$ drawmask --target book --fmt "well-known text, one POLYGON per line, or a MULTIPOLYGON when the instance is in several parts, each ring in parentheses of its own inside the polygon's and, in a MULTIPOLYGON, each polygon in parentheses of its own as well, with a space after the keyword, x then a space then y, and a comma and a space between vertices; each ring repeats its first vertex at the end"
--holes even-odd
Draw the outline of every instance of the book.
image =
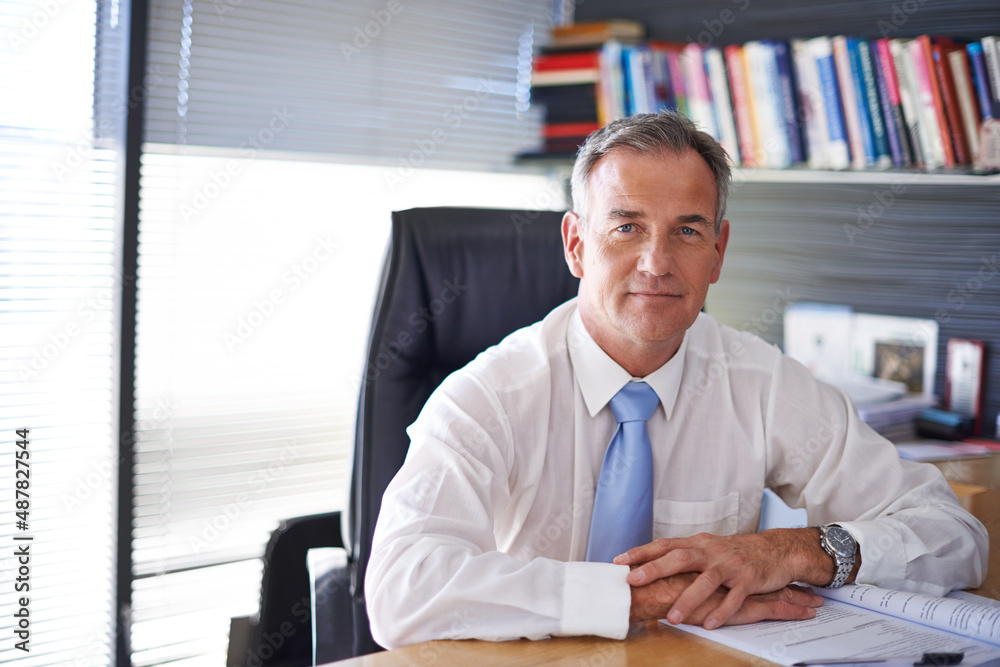
POLYGON ((946 54, 956 95, 962 124, 970 153, 973 157, 978 151, 978 144, 979 124, 981 117, 968 60, 968 52, 963 49, 955 49, 946 54))
POLYGON ((690 43, 685 46, 681 55, 681 62, 685 86, 688 93, 688 116, 698 128, 718 139, 720 136, 704 59, 704 49, 696 43, 690 43))
POLYGON ((818 37, 808 41, 816 63, 822 90, 828 130, 828 157, 831 168, 840 170, 850 168, 850 153, 839 83, 834 62, 831 37, 818 37))
POLYGON ((915 74, 907 45, 909 40, 891 39, 889 45, 896 71, 900 92, 900 98, 904 113, 904 118, 908 127, 913 152, 914 163, 923 167, 927 166, 926 156, 930 149, 930 140, 924 126, 915 81, 915 74))
POLYGON ((888 39, 883 38, 875 42, 875 55, 876 73, 878 78, 886 128, 894 163, 898 166, 905 166, 914 162, 909 133, 904 116, 898 81, 888 39))
POLYGON ((852 57, 858 61, 861 76, 863 96, 866 104, 866 124, 872 138, 874 157, 874 163, 876 167, 889 167, 891 160, 886 129, 882 112, 882 108, 870 45, 865 39, 851 40, 852 48, 852 57))
POLYGON ((790 43, 792 54, 793 66, 795 70, 799 100, 799 107, 804 122, 805 152, 809 167, 813 169, 829 168, 828 151, 829 140, 827 130, 823 96, 817 64, 811 53, 807 40, 793 39, 790 43))
POLYGON ((969 55, 974 83, 982 119, 994 118, 992 95, 982 44, 978 42, 970 42, 966 47, 969 55))
POLYGON ((743 166, 751 168, 756 166, 756 148, 754 139, 750 109, 749 93, 745 73, 745 65, 743 55, 743 47, 738 45, 725 46, 723 51, 725 58, 732 103, 739 143, 740 155, 743 166))
POLYGON ((551 44, 552 48, 566 48, 586 46, 598 46, 612 40, 627 41, 634 41, 641 40, 645 34, 645 30, 642 24, 636 21, 620 19, 613 20, 576 23, 553 27, 551 44))
POLYGON ((913 59, 917 83, 924 114, 935 155, 941 158, 941 164, 947 168, 955 166, 956 162, 941 90, 936 73, 932 49, 932 41, 929 35, 920 35, 909 44, 910 55, 913 59))
POLYGON ((624 118, 627 114, 627 105, 624 75, 622 64, 622 53, 623 45, 617 41, 609 41, 602 46, 599 53, 600 63, 600 73, 597 86, 598 112, 599 121, 603 125, 617 119, 624 118))
POLYGON ((733 163, 737 165, 741 163, 739 143, 723 53, 721 49, 714 47, 710 47, 705 50, 704 55, 713 107, 717 121, 719 135, 717 139, 726 151, 733 163))
POLYGON ((931 49, 936 75, 941 94, 949 135, 956 165, 971 165, 971 157, 965 130, 962 120, 957 96, 950 66, 948 62, 948 53, 955 51, 957 47, 940 43, 933 43, 931 49))
POLYGON ((772 47, 777 70, 778 92, 778 114, 786 136, 790 163, 795 164, 804 162, 805 158, 802 140, 802 132, 795 90, 796 85, 789 44, 782 40, 775 40, 770 42, 772 47))
POLYGON ((904 655, 918 656, 928 650, 965 653, 963 665, 975 665, 1000 658, 1000 605, 997 601, 964 592, 954 592, 942 597, 897 591, 865 585, 852 584, 836 589, 815 588, 815 592, 825 598, 814 619, 799 621, 767 621, 745 625, 724 627, 709 631, 699 626, 680 625, 675 628, 784 665, 804 661, 859 658, 889 658, 904 655))
POLYGON ((652 67, 652 54, 649 48, 645 46, 633 46, 625 45, 622 50, 624 79, 625 83, 628 115, 653 112, 657 110, 656 101, 656 91, 654 83, 652 67))
POLYGON ((1000 37, 994 36, 986 36, 980 42, 985 62, 991 94, 991 113, 993 118, 1000 117, 1000 37))
POLYGON ((847 43, 847 36, 839 35, 832 39, 834 61, 842 103, 842 107, 851 157, 851 167, 858 169, 864 169, 868 164, 868 154, 865 149, 865 141, 862 131, 859 109, 857 90, 854 80, 847 43))

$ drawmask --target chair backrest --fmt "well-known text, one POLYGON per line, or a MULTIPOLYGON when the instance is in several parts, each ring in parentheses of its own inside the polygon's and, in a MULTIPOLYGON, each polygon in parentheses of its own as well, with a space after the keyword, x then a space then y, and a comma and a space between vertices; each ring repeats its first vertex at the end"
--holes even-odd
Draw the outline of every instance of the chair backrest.
MULTIPOLYGON (((393 213, 391 240, 375 308, 359 404, 347 535, 351 554, 351 591, 362 619, 360 631, 367 632, 367 617, 364 613, 364 580, 374 529, 385 488, 402 464, 410 442, 404 430, 414 421, 432 391, 450 374, 515 330, 542 319, 551 309, 577 295, 579 281, 569 273, 563 255, 559 212, 445 208, 425 208, 393 213)), ((363 638, 358 653, 366 652, 363 638)))

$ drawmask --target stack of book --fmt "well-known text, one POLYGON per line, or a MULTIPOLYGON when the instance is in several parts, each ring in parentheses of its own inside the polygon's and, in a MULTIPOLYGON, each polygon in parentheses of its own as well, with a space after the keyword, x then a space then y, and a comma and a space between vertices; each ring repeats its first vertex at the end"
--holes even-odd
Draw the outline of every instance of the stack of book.
MULTIPOLYGON (((973 165, 979 146, 979 129, 984 120, 1000 115, 1000 55, 997 36, 974 41, 924 35, 913 39, 876 39, 841 36, 789 40, 759 40, 721 47, 653 41, 628 43, 617 37, 584 50, 542 53, 535 61, 532 98, 547 107, 544 153, 571 153, 589 131, 618 117, 674 108, 721 142, 735 163, 746 167, 777 168, 801 165, 816 169, 922 168, 929 170, 973 165)), ((615 37, 606 25, 600 37, 615 37)))
POLYGON ((645 35, 642 25, 633 21, 616 20, 556 27, 553 31, 551 43, 533 60, 532 85, 532 101, 545 107, 545 118, 543 126, 544 144, 543 153, 547 155, 572 155, 588 134, 614 119, 626 116, 626 91, 632 89, 624 80, 623 59, 632 42, 637 43, 645 35))

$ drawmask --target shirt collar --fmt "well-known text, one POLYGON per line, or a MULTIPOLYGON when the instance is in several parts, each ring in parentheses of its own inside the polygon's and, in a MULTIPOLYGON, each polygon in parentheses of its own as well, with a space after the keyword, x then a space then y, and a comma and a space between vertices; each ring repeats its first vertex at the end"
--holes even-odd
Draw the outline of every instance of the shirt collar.
POLYGON ((576 379, 591 417, 595 416, 628 381, 639 380, 646 382, 654 389, 664 410, 666 418, 670 419, 680 387, 688 338, 686 333, 676 353, 667 363, 643 378, 635 378, 606 354, 587 332, 577 308, 572 315, 567 332, 567 344, 576 379))

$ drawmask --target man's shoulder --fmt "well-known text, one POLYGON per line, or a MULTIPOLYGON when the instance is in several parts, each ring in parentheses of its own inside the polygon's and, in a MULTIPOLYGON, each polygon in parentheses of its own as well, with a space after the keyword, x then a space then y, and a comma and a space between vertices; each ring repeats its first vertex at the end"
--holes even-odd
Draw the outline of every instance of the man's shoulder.
POLYGON ((552 371, 564 358, 568 360, 567 331, 571 317, 576 310, 576 298, 557 307, 540 321, 512 332, 497 344, 483 351, 461 371, 475 376, 499 392, 514 387, 523 388, 525 384, 534 381, 545 381, 552 371))
POLYGON ((777 346, 767 342, 751 332, 738 330, 730 326, 720 323, 709 314, 702 312, 688 331, 691 341, 686 350, 689 356, 710 358, 716 360, 725 360, 729 365, 740 366, 771 367, 783 354, 777 346))

